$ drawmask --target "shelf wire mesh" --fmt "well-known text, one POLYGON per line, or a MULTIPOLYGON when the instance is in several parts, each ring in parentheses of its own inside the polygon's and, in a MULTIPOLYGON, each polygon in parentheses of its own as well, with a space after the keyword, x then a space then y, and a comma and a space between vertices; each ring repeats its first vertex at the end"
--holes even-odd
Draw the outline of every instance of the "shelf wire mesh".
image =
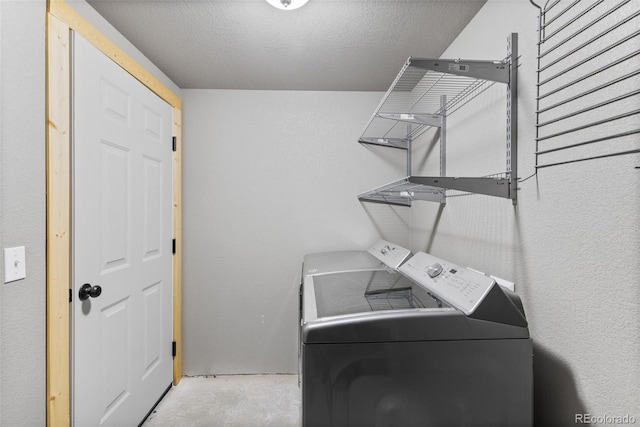
POLYGON ((441 101, 441 95, 447 95, 446 110, 449 116, 478 95, 492 86, 494 82, 482 79, 428 70, 412 65, 413 58, 409 58, 380 103, 363 132, 362 137, 369 138, 416 138, 427 130, 433 127, 432 125, 420 124, 413 125, 411 131, 407 133, 407 122, 402 120, 394 120, 381 117, 381 115, 440 115, 442 110, 441 101))
POLYGON ((445 199, 445 190, 409 182, 409 178, 407 177, 401 179, 373 189, 359 195, 358 197, 360 200, 407 206, 411 206, 411 202, 415 200, 421 200, 438 202, 443 203, 445 199))

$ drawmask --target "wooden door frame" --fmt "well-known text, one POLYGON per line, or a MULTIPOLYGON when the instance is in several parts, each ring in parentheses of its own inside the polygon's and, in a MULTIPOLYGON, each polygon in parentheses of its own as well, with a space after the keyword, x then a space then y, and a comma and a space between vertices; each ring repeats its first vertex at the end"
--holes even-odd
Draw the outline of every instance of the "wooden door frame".
POLYGON ((181 99, 79 14, 64 0, 47 0, 46 30, 46 184, 47 198, 46 233, 47 341, 46 360, 47 426, 54 427, 70 426, 71 420, 70 309, 69 301, 71 284, 71 115, 71 57, 70 30, 78 33, 169 104, 173 110, 173 133, 177 140, 177 148, 173 155, 173 232, 177 242, 173 263, 173 333, 176 344, 176 355, 173 362, 173 384, 177 385, 182 376, 181 341, 181 223, 181 99))

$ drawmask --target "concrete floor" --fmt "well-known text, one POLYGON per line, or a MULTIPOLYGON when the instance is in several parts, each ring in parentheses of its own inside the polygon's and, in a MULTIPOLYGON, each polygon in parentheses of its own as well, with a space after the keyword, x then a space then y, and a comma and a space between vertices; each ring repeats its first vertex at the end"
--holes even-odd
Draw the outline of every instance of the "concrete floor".
POLYGON ((179 384, 171 389, 144 423, 142 427, 171 426, 191 427, 200 426, 214 427, 218 426, 231 427, 296 427, 300 426, 300 392, 297 375, 220 375, 204 377, 184 377, 179 384))

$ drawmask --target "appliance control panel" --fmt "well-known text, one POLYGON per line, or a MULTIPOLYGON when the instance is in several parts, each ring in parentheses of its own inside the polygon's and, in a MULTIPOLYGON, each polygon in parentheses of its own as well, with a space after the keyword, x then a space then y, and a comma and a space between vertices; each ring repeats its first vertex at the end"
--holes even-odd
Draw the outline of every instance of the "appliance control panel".
POLYGON ((450 305, 459 309, 467 315, 471 315, 496 283, 493 278, 480 273, 444 260, 423 252, 418 252, 399 268, 401 272, 450 305))
POLYGON ((380 240, 366 251, 375 257, 387 266, 396 270, 411 254, 410 250, 384 240, 380 240))

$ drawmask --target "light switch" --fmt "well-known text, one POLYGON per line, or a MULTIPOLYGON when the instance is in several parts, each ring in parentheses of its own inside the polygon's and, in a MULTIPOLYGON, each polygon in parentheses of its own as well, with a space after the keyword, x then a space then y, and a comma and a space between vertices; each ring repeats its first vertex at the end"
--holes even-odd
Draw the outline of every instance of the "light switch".
POLYGON ((4 248, 4 282, 7 283, 26 278, 26 265, 25 246, 9 248, 4 248))

